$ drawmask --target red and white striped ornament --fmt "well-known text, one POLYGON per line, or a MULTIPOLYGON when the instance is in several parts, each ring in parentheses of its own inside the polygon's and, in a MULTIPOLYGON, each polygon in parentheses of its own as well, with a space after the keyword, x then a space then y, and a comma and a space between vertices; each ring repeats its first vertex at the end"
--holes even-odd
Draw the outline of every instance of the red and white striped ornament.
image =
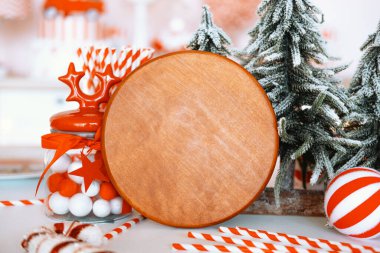
POLYGON ((325 195, 324 205, 326 216, 328 217, 330 225, 337 229, 341 233, 354 237, 361 238, 374 238, 380 236, 380 172, 373 169, 361 167, 351 168, 337 175, 328 185, 325 195))

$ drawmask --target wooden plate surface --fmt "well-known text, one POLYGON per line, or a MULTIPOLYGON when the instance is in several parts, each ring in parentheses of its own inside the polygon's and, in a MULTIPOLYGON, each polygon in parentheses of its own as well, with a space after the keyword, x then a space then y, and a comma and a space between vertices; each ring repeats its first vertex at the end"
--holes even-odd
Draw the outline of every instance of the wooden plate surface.
POLYGON ((183 51, 159 57, 140 67, 131 74, 119 88, 109 103, 103 128, 103 150, 106 166, 112 181, 119 192, 134 208, 148 218, 163 224, 179 227, 201 227, 216 224, 236 215, 250 204, 264 189, 273 171, 278 151, 278 138, 276 120, 269 100, 258 82, 245 70, 235 62, 214 54, 196 51, 183 51))

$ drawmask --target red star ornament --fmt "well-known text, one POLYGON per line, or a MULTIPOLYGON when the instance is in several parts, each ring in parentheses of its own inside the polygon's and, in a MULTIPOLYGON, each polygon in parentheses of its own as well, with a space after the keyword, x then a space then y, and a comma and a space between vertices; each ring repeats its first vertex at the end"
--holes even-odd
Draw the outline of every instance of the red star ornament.
POLYGON ((101 157, 97 156, 95 156, 95 161, 93 162, 90 161, 87 156, 82 153, 81 156, 82 163, 82 167, 76 170, 69 173, 71 175, 73 175, 83 177, 84 181, 85 190, 87 191, 93 181, 96 180, 104 181, 109 182, 109 178, 104 174, 103 163, 101 157))

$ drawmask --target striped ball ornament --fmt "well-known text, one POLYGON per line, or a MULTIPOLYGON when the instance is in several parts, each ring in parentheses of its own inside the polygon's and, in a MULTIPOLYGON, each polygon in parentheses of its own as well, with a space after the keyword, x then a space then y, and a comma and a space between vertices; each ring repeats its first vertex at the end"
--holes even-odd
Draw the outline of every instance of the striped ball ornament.
POLYGON ((329 183, 325 194, 324 205, 325 212, 330 224, 340 232, 346 235, 359 238, 374 238, 380 236, 380 172, 373 169, 361 167, 351 168, 339 174, 329 183))

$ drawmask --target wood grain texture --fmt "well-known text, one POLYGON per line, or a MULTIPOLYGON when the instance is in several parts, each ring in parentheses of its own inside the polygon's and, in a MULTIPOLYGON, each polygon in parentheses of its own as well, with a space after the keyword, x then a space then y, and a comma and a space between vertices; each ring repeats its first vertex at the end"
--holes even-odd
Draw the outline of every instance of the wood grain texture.
POLYGON ((324 193, 323 191, 292 189, 294 190, 282 190, 280 195, 281 201, 281 205, 278 209, 275 204, 275 200, 273 188, 266 188, 265 190, 255 202, 242 213, 247 214, 262 214, 269 215, 267 214, 282 215, 291 215, 314 216, 324 216, 324 193))
POLYGON ((178 227, 200 227, 219 223, 236 215, 250 205, 255 198, 262 192, 273 171, 278 151, 278 138, 276 120, 269 100, 258 82, 245 70, 235 62, 214 54, 196 51, 183 51, 159 57, 134 71, 119 88, 109 103, 103 128, 103 147, 106 165, 112 181, 122 196, 129 201, 134 208, 148 218, 161 223, 178 227))

